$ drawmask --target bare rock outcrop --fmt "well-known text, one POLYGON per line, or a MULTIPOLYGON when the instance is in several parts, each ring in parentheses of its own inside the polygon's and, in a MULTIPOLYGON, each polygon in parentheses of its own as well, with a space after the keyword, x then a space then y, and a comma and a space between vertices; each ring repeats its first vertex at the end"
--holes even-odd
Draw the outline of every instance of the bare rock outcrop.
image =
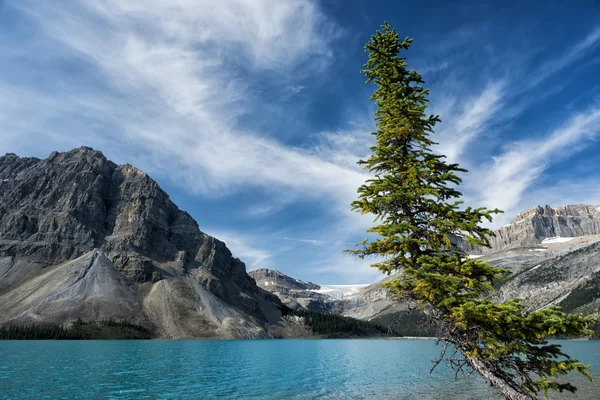
POLYGON ((460 246, 470 254, 487 254, 506 249, 539 245, 546 239, 557 237, 579 237, 600 234, 600 206, 579 204, 577 205, 570 205, 553 208, 549 206, 537 206, 520 213, 508 224, 495 231, 495 235, 489 238, 491 248, 479 247, 474 248, 460 241, 460 246))
POLYGON ((585 312, 587 314, 592 314, 600 312, 597 302, 600 298, 600 242, 595 242, 558 256, 544 260, 533 266, 526 268, 510 277, 499 289, 494 295, 495 300, 501 302, 515 298, 521 298, 528 309, 541 309, 553 305, 561 305, 569 311, 585 312), (588 307, 595 304, 595 307, 588 307))
POLYGON ((192 217, 177 207, 155 181, 142 171, 130 165, 118 165, 110 161, 100 152, 86 146, 63 153, 53 152, 47 159, 23 158, 10 153, 0 158, 0 305, 11 299, 22 298, 22 302, 0 307, 0 323, 16 320, 34 320, 63 323, 83 315, 91 317, 85 305, 95 289, 104 285, 123 288, 113 294, 116 304, 94 303, 95 317, 100 318, 117 317, 140 321, 160 330, 161 335, 167 337, 223 336, 242 337, 268 337, 268 325, 277 323, 281 316, 282 305, 277 297, 259 288, 246 273, 244 263, 233 256, 224 243, 202 232, 192 217), (70 270, 75 275, 83 273, 86 257, 93 257, 103 274, 115 278, 84 286, 79 282, 65 280, 61 277, 70 270), (166 325, 149 304, 160 304, 169 309, 171 321, 166 325), (200 328, 182 320, 193 313, 198 313, 200 328), (228 309, 228 317, 212 318, 219 307, 228 309), (24 296, 32 286, 44 297, 24 296), (49 312, 61 303, 64 309, 61 313, 49 312), (121 300, 128 306, 117 306, 121 300))
POLYGON ((316 311, 329 312, 331 305, 331 299, 326 295, 317 292, 321 287, 316 284, 295 279, 275 270, 267 269, 258 269, 248 273, 256 282, 259 287, 277 296, 282 302, 285 305, 291 309, 299 309, 301 308, 316 311))
MULTIPOLYGON (((580 204, 552 208, 539 206, 525 211, 516 216, 511 223, 496 231, 496 235, 490 238, 491 248, 474 248, 459 240, 457 244, 469 254, 498 267, 510 270, 512 274, 504 281, 498 283, 498 290, 492 298, 500 303, 516 297, 522 298, 527 308, 538 309, 555 304, 563 306, 565 310, 595 314, 600 314, 600 207, 580 204)), ((398 301, 381 283, 394 277, 389 277, 380 282, 364 287, 340 300, 332 298, 317 287, 306 287, 305 283, 275 271, 260 270, 251 273, 259 285, 277 296, 292 308, 308 308, 356 318, 369 320, 384 317, 394 318, 406 315, 407 305, 398 301), (308 300, 315 294, 322 296, 317 302, 308 300)))
POLYGON ((293 309, 304 309, 329 313, 367 320, 388 313, 406 310, 406 305, 398 302, 389 289, 382 287, 382 283, 394 277, 390 277, 371 285, 364 285, 341 297, 331 295, 335 293, 334 286, 321 286, 316 284, 295 279, 278 271, 269 269, 261 269, 249 272, 250 276, 255 279, 257 285, 279 297, 282 303, 293 309))

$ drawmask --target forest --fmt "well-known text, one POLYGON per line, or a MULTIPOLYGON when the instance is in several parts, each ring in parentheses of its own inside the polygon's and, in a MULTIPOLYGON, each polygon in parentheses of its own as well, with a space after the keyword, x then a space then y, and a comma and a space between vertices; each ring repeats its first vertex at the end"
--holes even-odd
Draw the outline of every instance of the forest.
POLYGON ((0 340, 98 340, 103 339, 108 340, 131 339, 151 339, 153 336, 151 332, 145 328, 125 321, 106 320, 94 322, 85 322, 80 319, 70 325, 48 324, 29 324, 25 325, 11 324, 0 327, 0 340))

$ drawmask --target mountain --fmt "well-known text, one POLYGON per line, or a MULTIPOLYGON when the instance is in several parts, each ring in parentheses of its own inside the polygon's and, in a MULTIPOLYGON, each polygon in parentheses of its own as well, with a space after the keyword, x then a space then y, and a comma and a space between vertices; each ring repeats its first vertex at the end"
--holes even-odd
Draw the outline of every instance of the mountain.
POLYGON ((67 323, 80 318, 87 320, 122 319, 145 326, 163 338, 197 337, 272 337, 281 329, 283 305, 277 297, 261 289, 246 272, 244 263, 233 256, 224 243, 202 232, 192 217, 177 207, 163 190, 145 173, 130 165, 118 165, 110 161, 100 152, 86 147, 62 153, 54 152, 47 159, 23 158, 10 153, 0 158, 0 323, 67 323))
POLYGON ((566 311, 581 312, 588 314, 597 313, 600 309, 600 240, 561 255, 540 261, 539 264, 525 268, 507 279, 495 294, 495 299, 500 302, 517 297, 522 298, 525 305, 530 309, 539 309, 554 305, 562 305, 566 311))
POLYGON ((339 300, 333 301, 331 309, 333 313, 364 320, 371 320, 379 316, 391 313, 402 312, 407 309, 406 304, 397 301, 394 295, 386 288, 382 288, 382 283, 396 278, 388 277, 383 280, 370 285, 365 285, 361 287, 354 293, 339 300))
MULTIPOLYGON (((478 258, 495 266, 510 269, 513 273, 497 285, 498 289, 493 296, 494 300, 500 302, 519 297, 528 309, 539 309, 555 304, 562 306, 568 312, 579 312, 596 315, 600 313, 600 206, 584 205, 569 205, 561 207, 538 206, 520 213, 511 223, 499 229, 490 240, 491 248, 471 247, 458 239, 457 243, 473 258, 478 258)), ((407 314, 407 305, 396 300, 388 290, 381 287, 382 282, 395 277, 389 277, 380 282, 359 288, 355 292, 336 300, 318 285, 319 289, 304 289, 300 292, 292 292, 276 289, 280 286, 265 286, 263 281, 257 280, 258 285, 279 296, 284 303, 291 295, 296 296, 300 293, 319 293, 326 296, 320 308, 331 313, 374 321, 385 326, 394 325, 397 331, 403 331, 404 325, 422 322, 424 316, 407 314)), ((431 335, 431 330, 421 327, 419 331, 431 335)), ((305 309, 314 305, 304 306, 299 302, 305 309)), ((405 332, 415 332, 408 328, 405 332)), ((295 280, 286 276, 286 280, 295 280)))
POLYGON ((586 314, 598 314, 600 310, 600 206, 579 204, 552 208, 548 206, 538 206, 521 213, 513 219, 511 223, 499 229, 490 241, 491 248, 466 249, 474 256, 495 266, 510 269, 513 273, 504 281, 498 285, 498 291, 493 295, 494 300, 501 302, 514 298, 521 298, 528 309, 539 309, 554 305, 560 305, 568 312, 582 312, 586 314))
POLYGON ((264 269, 258 269, 248 273, 255 281, 258 286, 278 297, 284 305, 294 310, 301 309, 305 309, 314 311, 329 312, 329 297, 317 292, 321 287, 313 283, 301 281, 290 277, 276 270, 264 269))
POLYGON ((275 270, 260 269, 254 271, 250 271, 249 275, 254 278, 258 286, 279 297, 282 303, 293 309, 303 309, 330 313, 358 319, 369 320, 378 315, 407 309, 404 304, 397 303, 389 291, 381 287, 381 282, 370 285, 365 284, 359 285, 320 285, 295 279, 275 270))
POLYGON ((536 206, 517 215, 512 221, 495 232, 495 236, 490 238, 490 248, 480 247, 473 248, 462 242, 460 243, 469 254, 487 254, 510 248, 519 248, 538 245, 549 241, 560 242, 561 238, 569 238, 593 235, 600 235, 600 205, 589 205, 579 204, 553 208, 549 206, 536 206))
MULTIPOLYGON (((407 308, 378 283, 371 285, 320 285, 295 279, 276 271, 263 269, 247 273, 243 262, 233 256, 224 243, 202 232, 194 219, 175 205, 164 191, 145 173, 130 165, 118 165, 108 160, 101 152, 84 147, 63 153, 53 152, 47 159, 25 158, 10 154, 0 157, 0 324, 69 323, 80 318, 85 321, 122 320, 143 326, 160 338, 206 337, 223 338, 261 338, 306 335, 306 328, 298 330, 294 318, 284 317, 289 308, 313 310, 390 324, 409 324, 419 319, 407 315, 407 308)), ((494 297, 498 302, 519 296, 531 310, 557 303, 569 311, 593 314, 600 311, 600 206, 574 205, 554 208, 537 206, 520 214, 491 238, 491 249, 473 248, 457 240, 469 254, 497 266, 511 269, 514 273, 499 285, 494 297)))

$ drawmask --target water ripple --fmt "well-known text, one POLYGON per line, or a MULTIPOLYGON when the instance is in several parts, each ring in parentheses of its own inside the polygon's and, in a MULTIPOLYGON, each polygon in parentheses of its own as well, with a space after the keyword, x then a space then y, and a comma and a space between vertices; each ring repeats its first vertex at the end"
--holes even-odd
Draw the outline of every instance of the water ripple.
MULTIPOLYGON (((432 341, 388 340, 257 340, 248 341, 0 341, 0 399, 214 399, 358 399, 435 400, 497 398, 478 377, 454 379, 454 374, 442 365, 432 376, 427 373, 440 349, 432 341)), ((600 342, 583 342, 563 342, 566 351, 586 363, 593 363, 594 375, 600 375, 600 342)), ((581 389, 576 396, 553 396, 553 398, 596 399, 597 386, 577 378, 576 382, 581 389)))

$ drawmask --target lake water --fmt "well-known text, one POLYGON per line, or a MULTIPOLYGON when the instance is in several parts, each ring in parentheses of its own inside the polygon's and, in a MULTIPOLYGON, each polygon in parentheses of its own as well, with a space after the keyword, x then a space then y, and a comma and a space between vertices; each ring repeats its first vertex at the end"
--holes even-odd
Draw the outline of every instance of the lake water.
MULTIPOLYGON (((441 350, 430 340, 265 340, 243 341, 0 341, 0 399, 284 399, 489 399, 496 398, 478 376, 454 380, 454 373, 440 365, 432 375, 427 374, 433 360, 441 350)), ((583 362, 592 364, 597 381, 593 384, 580 378, 574 379, 580 389, 577 395, 555 396, 550 398, 600 399, 600 342, 572 341, 562 343, 565 351, 583 362)))

